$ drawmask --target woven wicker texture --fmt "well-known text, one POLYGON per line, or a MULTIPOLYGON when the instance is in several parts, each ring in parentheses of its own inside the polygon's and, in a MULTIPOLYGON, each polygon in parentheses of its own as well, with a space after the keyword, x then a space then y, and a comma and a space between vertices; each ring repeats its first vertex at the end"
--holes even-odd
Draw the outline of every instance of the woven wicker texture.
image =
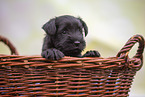
POLYGON ((53 61, 44 59, 40 56, 23 56, 17 55, 18 53, 14 46, 4 37, 0 37, 0 41, 4 42, 10 49, 12 55, 4 55, 0 54, 0 96, 5 97, 17 97, 15 96, 24 97, 126 97, 130 95, 128 93, 134 78, 134 76, 138 70, 142 67, 143 62, 144 38, 140 35, 136 35, 131 38, 128 41, 115 57, 104 58, 98 57, 77 58, 75 57, 66 57, 58 61, 53 61), (128 54, 131 49, 136 43, 140 43, 139 44, 137 51, 133 58, 129 58, 128 54))

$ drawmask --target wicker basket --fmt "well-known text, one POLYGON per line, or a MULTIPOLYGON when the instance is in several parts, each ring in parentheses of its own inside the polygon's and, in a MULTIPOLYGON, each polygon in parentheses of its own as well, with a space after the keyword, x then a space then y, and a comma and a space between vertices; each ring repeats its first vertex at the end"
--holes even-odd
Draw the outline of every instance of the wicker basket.
POLYGON ((135 75, 138 70, 142 67, 143 61, 144 40, 141 35, 136 35, 129 39, 129 40, 125 45, 119 52, 116 57, 103 58, 99 57, 90 57, 82 58, 70 57, 66 57, 58 61, 46 60, 40 56, 24 56, 18 55, 17 51, 9 41, 3 37, 0 37, 0 41, 4 42, 10 49, 12 55, 4 55, 0 54, 0 96, 5 97, 17 97, 15 96, 24 97, 126 97, 130 95, 128 93, 135 75), (128 54, 130 50, 137 41, 139 44, 138 49, 136 55, 132 58, 128 58, 128 54))

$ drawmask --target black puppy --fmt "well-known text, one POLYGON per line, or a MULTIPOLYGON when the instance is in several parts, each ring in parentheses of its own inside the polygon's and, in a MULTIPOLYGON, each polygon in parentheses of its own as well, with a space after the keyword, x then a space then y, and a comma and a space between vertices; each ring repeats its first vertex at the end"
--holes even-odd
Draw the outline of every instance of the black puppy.
POLYGON ((54 60, 58 60, 64 57, 65 56, 80 57, 98 57, 101 55, 96 51, 88 51, 82 56, 81 53, 85 47, 86 45, 83 35, 83 31, 85 35, 85 37, 88 33, 88 29, 86 23, 80 18, 76 18, 72 16, 66 15, 58 17, 52 19, 45 24, 44 24, 42 28, 46 32, 46 36, 45 36, 41 54, 43 58, 54 60))

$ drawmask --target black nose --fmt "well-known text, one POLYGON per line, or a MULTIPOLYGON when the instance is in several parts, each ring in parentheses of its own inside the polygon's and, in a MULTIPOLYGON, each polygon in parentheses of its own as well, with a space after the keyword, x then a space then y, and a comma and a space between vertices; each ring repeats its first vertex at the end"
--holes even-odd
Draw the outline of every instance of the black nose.
POLYGON ((76 41, 74 42, 75 46, 79 46, 80 42, 81 41, 76 41))

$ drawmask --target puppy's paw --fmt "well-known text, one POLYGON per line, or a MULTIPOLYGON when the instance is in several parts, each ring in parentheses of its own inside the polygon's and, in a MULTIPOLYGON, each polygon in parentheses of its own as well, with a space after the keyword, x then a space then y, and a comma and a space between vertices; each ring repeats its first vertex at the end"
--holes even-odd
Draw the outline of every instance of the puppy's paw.
POLYGON ((64 55, 61 51, 54 48, 52 49, 48 49, 42 52, 42 57, 48 59, 54 60, 58 60, 64 57, 64 55))
POLYGON ((99 52, 94 50, 89 50, 91 51, 87 51, 83 56, 84 57, 100 57, 100 53, 99 52))

